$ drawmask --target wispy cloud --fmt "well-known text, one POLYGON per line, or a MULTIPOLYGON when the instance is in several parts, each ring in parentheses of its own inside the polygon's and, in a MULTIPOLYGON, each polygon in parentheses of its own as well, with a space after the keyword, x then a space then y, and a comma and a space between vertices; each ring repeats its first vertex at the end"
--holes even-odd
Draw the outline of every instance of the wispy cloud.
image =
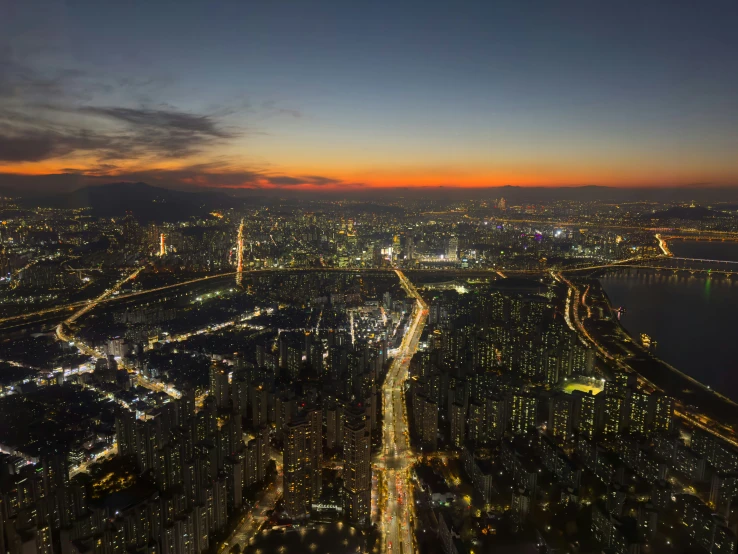
POLYGON ((209 115, 187 113, 170 109, 135 108, 121 107, 89 107, 81 110, 82 113, 110 120, 119 125, 128 134, 118 138, 117 144, 122 151, 120 157, 130 157, 140 151, 146 151, 169 157, 186 157, 200 152, 207 147, 211 147, 237 137, 239 133, 234 130, 226 130, 217 119, 209 115))
POLYGON ((224 129, 215 119, 207 115, 147 108, 107 107, 103 108, 91 107, 76 109, 59 106, 33 106, 31 118, 24 110, 8 110, 0 107, 0 121, 3 125, 0 135, 0 161, 41 161, 80 152, 91 155, 101 161, 109 160, 134 159, 155 156, 171 158, 185 158, 226 142, 238 136, 237 131, 224 129))
POLYGON ((45 128, 41 127, 27 128, 12 124, 12 118, 6 117, 0 110, 0 122, 3 126, 0 136, 0 162, 37 162, 65 156, 78 151, 109 151, 111 144, 104 136, 100 136, 84 129, 59 129, 52 127, 45 128))
POLYGON ((285 115, 294 118, 298 119, 303 117, 303 113, 299 110, 294 108, 285 107, 280 105, 274 100, 270 100, 262 103, 262 107, 263 111, 269 114, 274 115, 285 115))
POLYGON ((147 92, 158 85, 157 79, 134 76, 107 77, 78 69, 34 64, 28 56, 21 56, 0 39, 0 162, 37 162, 81 153, 98 163, 106 163, 111 160, 134 160, 153 157, 186 158, 231 141, 241 135, 242 130, 225 127, 221 113, 195 113, 147 99, 147 92))
POLYGON ((294 176, 278 175, 265 177, 265 179, 269 184, 277 186, 289 186, 312 185, 316 186, 337 185, 342 184, 342 181, 322 176, 316 176, 312 175, 308 176, 294 176))
POLYGON ((29 161, 37 161, 46 159, 53 155, 54 147, 53 142, 48 137, 40 136, 35 137, 28 135, 19 137, 0 135, 0 161, 22 162, 29 161))
POLYGON ((224 161, 204 164, 196 164, 176 169, 144 169, 137 171, 126 171, 113 164, 101 164, 92 168, 81 168, 69 167, 54 175, 31 176, 8 173, 0 173, 0 186, 15 188, 22 188, 31 183, 47 190, 71 190, 82 186, 102 184, 121 181, 132 182, 145 182, 152 185, 170 188, 187 189, 215 188, 220 189, 292 189, 317 187, 351 189, 364 187, 364 183, 344 181, 324 176, 307 176, 273 175, 263 169, 234 168, 224 161))
POLYGON ((39 188, 60 190, 113 181, 144 181, 155 185, 179 188, 263 188, 358 187, 362 183, 348 183, 330 176, 297 174, 250 166, 243 160, 218 156, 218 148, 229 146, 246 135, 257 134, 253 129, 244 127, 244 118, 252 117, 257 121, 278 115, 300 120, 303 115, 299 110, 282 106, 275 101, 258 102, 255 106, 244 95, 229 103, 216 104, 204 112, 186 111, 149 96, 147 92, 166 85, 154 79, 137 76, 115 76, 108 79, 76 69, 50 68, 41 69, 15 59, 11 50, 0 48, 0 185, 27 185, 35 182, 39 188), (2 171, 2 166, 41 163, 59 168, 52 174, 38 176, 2 171), (162 159, 182 167, 162 169, 156 167, 162 159), (191 163, 203 159, 211 160, 207 163, 191 163), (239 121, 239 126, 231 125, 230 121, 239 121))
POLYGON ((235 137, 235 135, 220 128, 218 124, 211 117, 204 115, 190 114, 171 110, 149 109, 144 108, 140 109, 117 107, 90 107, 80 110, 85 113, 107 117, 125 123, 134 127, 144 127, 148 129, 163 129, 174 132, 180 132, 196 134, 201 136, 226 139, 235 137))

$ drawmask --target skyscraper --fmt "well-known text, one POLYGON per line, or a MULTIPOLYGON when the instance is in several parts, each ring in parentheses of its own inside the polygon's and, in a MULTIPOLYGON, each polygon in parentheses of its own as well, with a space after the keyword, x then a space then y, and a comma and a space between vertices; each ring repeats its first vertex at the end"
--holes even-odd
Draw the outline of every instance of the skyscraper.
POLYGON ((68 485, 69 481, 69 466, 66 453, 62 452, 54 452, 46 454, 42 457, 43 477, 44 492, 48 497, 55 491, 68 485))
POLYGON ((311 500, 315 501, 319 499, 322 492, 322 478, 323 444, 322 429, 323 423, 322 410, 319 408, 312 408, 306 411, 306 417, 310 427, 309 447, 310 453, 311 479, 311 500))
POLYGON ((344 490, 344 509, 350 521, 359 525, 367 525, 369 521, 371 505, 371 471, 370 448, 370 433, 365 418, 353 417, 344 424, 344 468, 343 472, 344 490))
POLYGON ((263 384, 259 383, 252 383, 250 389, 250 394, 249 403, 251 408, 252 420, 252 424, 254 428, 259 429, 267 424, 268 410, 268 392, 263 384))
POLYGON ((310 512, 311 502, 318 499, 322 490, 322 411, 318 408, 309 408, 296 416, 294 420, 285 425, 284 440, 284 488, 285 508, 291 517, 298 518, 307 516, 310 512))
POLYGON ((650 396, 645 392, 641 390, 633 390, 630 394, 629 400, 626 405, 628 417, 628 429, 630 433, 643 434, 647 434, 650 430, 652 413, 650 396))
POLYGON ((414 241, 412 236, 407 236, 406 240, 405 251, 405 260, 414 260, 414 241))
POLYGON ((574 411, 573 427, 578 429, 579 434, 591 440, 600 430, 602 413, 600 404, 590 390, 588 393, 576 390, 571 394, 574 400, 573 413, 574 411))
POLYGON ((653 422, 653 429, 657 431, 664 431, 669 432, 673 429, 674 415, 674 399, 661 393, 656 392, 651 395, 650 399, 652 404, 653 422))
POLYGON ((455 261, 458 260, 458 239, 456 236, 452 236, 449 238, 448 245, 446 254, 446 258, 451 261, 455 261))
POLYGON ((311 474, 311 444, 310 440, 311 426, 307 420, 301 418, 285 424, 284 450, 283 457, 284 485, 284 493, 285 509, 289 516, 295 518, 306 517, 309 513, 310 508, 312 475, 311 474))
POLYGON ((213 364, 210 369, 210 393, 215 400, 217 408, 225 408, 229 407, 229 391, 228 370, 224 365, 213 364))
POLYGON ((450 411, 450 434, 451 444, 456 448, 461 448, 463 445, 465 440, 466 412, 465 406, 461 403, 455 401, 451 404, 450 411))
POLYGON ((264 427, 246 444, 245 458, 244 485, 248 487, 265 480, 266 472, 269 459, 269 454, 268 449, 269 445, 268 428, 264 427))
POLYGON ((522 434, 527 433, 529 429, 534 428, 536 424, 537 408, 537 398, 523 393, 513 393, 510 410, 510 417, 513 434, 522 434))
POLYGON ((568 442, 571 437, 574 420, 574 399, 571 395, 564 393, 560 393, 551 398, 548 426, 548 430, 559 444, 568 442))
POLYGON ((421 394, 417 394, 415 406, 416 414, 415 418, 416 422, 416 427, 421 439, 421 448, 426 451, 435 451, 437 447, 438 421, 439 417, 439 407, 436 401, 421 394))
POLYGON ((604 399, 603 424, 603 434, 612 436, 620 433, 623 429, 624 420, 626 413, 626 399, 620 396, 614 394, 610 395, 606 394, 604 399))
POLYGON ((235 376, 232 383, 233 387, 232 393, 233 413, 243 418, 248 417, 248 407, 249 383, 244 375, 235 376))

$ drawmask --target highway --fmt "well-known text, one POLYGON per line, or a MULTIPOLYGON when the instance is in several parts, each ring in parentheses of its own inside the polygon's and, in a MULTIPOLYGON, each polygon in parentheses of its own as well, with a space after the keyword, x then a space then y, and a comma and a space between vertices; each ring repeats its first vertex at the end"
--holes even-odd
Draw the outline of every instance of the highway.
MULTIPOLYGON (((238 272, 227 272, 195 278, 185 281, 120 295, 112 295, 112 288, 94 300, 77 301, 61 305, 53 306, 39 310, 0 318, 0 324, 14 322, 21 324, 29 320, 67 310, 76 314, 76 319, 97 305, 115 301, 131 299, 137 297, 226 277, 237 276, 238 272), (83 311, 77 311, 78 308, 88 308, 83 311)), ((383 268, 270 268, 244 271, 241 275, 256 275, 274 272, 318 272, 351 273, 383 273, 391 270, 383 268)), ((499 270, 492 268, 484 269, 446 269, 442 270, 428 269, 416 269, 412 271, 426 273, 441 272, 458 274, 462 276, 485 275, 497 275, 503 278, 507 276, 499 270)), ((564 271, 584 271, 607 268, 619 265, 625 265, 641 258, 637 257, 611 263, 569 268, 564 271)), ((540 273, 540 270, 506 270, 516 274, 540 273)), ((119 283, 113 290, 118 290, 123 283, 119 283)), ((143 268, 138 268, 135 272, 136 276, 143 268)))
MULTIPOLYGON (((65 333, 65 327, 72 324, 83 315, 96 307, 99 303, 103 302, 122 287, 127 282, 137 277, 138 275, 146 266, 141 266, 120 280, 112 287, 108 289, 95 299, 88 302, 80 309, 76 311, 69 317, 57 326, 56 332, 57 336, 60 340, 70 341, 72 339, 65 333)), ((89 355, 95 355, 94 351, 89 355)))
MULTIPOLYGON (((112 292, 119 289, 123 283, 118 283, 116 286, 94 300, 77 301, 62 305, 54 306, 33 312, 0 318, 0 324, 13 321, 25 320, 66 310, 73 310, 77 308, 87 307, 91 304, 97 305, 113 301, 124 300, 155 293, 188 285, 206 282, 211 280, 238 275, 238 272, 226 272, 196 278, 171 284, 119 295, 111 296, 112 292)), ((378 272, 385 273, 391 270, 384 268, 361 269, 357 268, 322 268, 300 267, 298 268, 268 268, 243 271, 241 275, 256 275, 277 272, 332 272, 341 273, 378 272)), ((144 268, 140 268, 135 271, 136 276, 144 268)), ((75 319, 84 314, 80 313, 75 319)))
MULTIPOLYGON (((569 287, 565 310, 565 321, 570 328, 578 333, 583 343, 587 345, 592 345, 603 358, 613 363, 621 371, 637 374, 639 386, 649 393, 657 391, 663 392, 661 388, 635 371, 626 361, 614 356, 588 332, 580 316, 580 307, 587 309, 587 318, 592 316, 590 308, 586 303, 586 298, 589 287, 583 293, 570 281, 561 274, 552 272, 553 277, 558 281, 566 284, 569 287)), ((675 416, 683 420, 689 425, 698 427, 731 444, 738 447, 738 439, 732 428, 703 414, 693 414, 689 412, 681 401, 677 400, 675 404, 675 416)), ((725 401, 734 404, 732 400, 709 388, 693 378, 667 364, 666 365, 694 384, 710 392, 725 401)))
MULTIPOLYGON (((95 299, 86 303, 83 307, 76 311, 57 326, 56 331, 57 338, 62 341, 70 342, 74 341, 79 351, 86 355, 96 358, 104 357, 104 354, 98 351, 82 342, 75 339, 74 335, 70 334, 68 326, 72 324, 78 319, 101 303, 107 301, 113 293, 120 289, 127 282, 135 278, 146 266, 142 266, 120 280, 112 287, 95 299)), ((134 384, 158 392, 164 392, 178 399, 182 395, 172 384, 164 383, 157 383, 150 381, 140 374, 136 374, 133 378, 134 384)), ((196 404, 201 402, 201 398, 197 397, 196 404)))
MULTIPOLYGON (((243 270, 242 265, 236 271, 204 276, 181 282, 118 296, 95 299, 95 304, 139 296, 222 277, 235 276, 236 281, 239 285, 245 274, 256 274, 274 271, 285 272, 314 271, 359 272, 372 271, 379 272, 390 271, 386 268, 311 268, 289 267, 254 269, 243 270)), ((738 233, 703 231, 700 235, 692 236, 663 236, 659 234, 655 235, 660 249, 665 257, 671 257, 666 241, 672 239, 703 240, 738 240, 738 233)), ((0 318, 0 323, 29 319, 65 310, 70 310, 88 305, 89 301, 78 301, 64 305, 54 306, 33 312, 0 318)), ((531 219, 511 219, 502 217, 500 221, 511 223, 537 223, 562 226, 589 226, 588 222, 569 222, 539 221, 531 219)), ((583 271, 605 268, 628 263, 642 258, 637 257, 608 264, 594 265, 576 268, 569 268, 565 271, 583 271)), ((599 227, 625 228, 643 230, 649 230, 646 228, 590 223, 599 227)), ((486 272, 495 273, 504 277, 501 272, 492 268, 487 268, 486 272)), ((526 269, 514 273, 530 273, 526 269)), ((86 270, 98 270, 98 268, 86 268, 86 270)), ((679 229, 668 229, 673 233, 679 229)), ((29 263, 26 267, 33 265, 36 261, 29 263)), ((432 269, 419 271, 437 271, 432 269)), ((69 268, 75 271, 79 269, 69 268)))
POLYGON ((410 476, 414 457, 409 444, 409 433, 404 395, 404 385, 407 378, 410 360, 418 348, 419 342, 427 317, 428 307, 414 286, 400 270, 396 272, 405 291, 416 300, 407 331, 388 372, 383 388, 383 450, 380 461, 376 467, 384 473, 386 490, 380 499, 380 526, 382 533, 382 551, 387 552, 396 552, 407 554, 414 552, 413 524, 415 519, 410 476))
POLYGON ((0 318, 0 323, 26 319, 66 310, 70 310, 81 307, 89 308, 83 312, 82 311, 74 318, 76 319, 91 309, 90 305, 96 306, 100 304, 112 301, 128 299, 143 295, 150 294, 170 289, 224 277, 235 275, 235 272, 217 274, 205 276, 185 281, 121 295, 111 296, 114 291, 119 289, 126 281, 137 276, 144 267, 140 267, 134 272, 135 276, 130 276, 118 283, 112 288, 93 300, 79 301, 63 305, 55 306, 33 312, 0 318))
POLYGON ((668 245, 666 241, 661 235, 657 233, 654 237, 658 240, 659 247, 664 256, 670 257, 673 255, 668 247, 668 245))
MULTIPOLYGON (((239 544, 246 545, 259 531, 282 494, 282 485, 281 468, 278 468, 279 476, 276 483, 270 484, 265 490, 261 492, 256 503, 243 517, 234 531, 220 546, 219 551, 239 544)), ((60 340, 70 341, 75 339, 65 331, 65 325, 73 322, 100 303, 105 301, 114 291, 119 289, 125 282, 136 277, 143 268, 140 268, 121 280, 112 288, 95 300, 87 304, 57 327, 57 335, 60 340)), ((171 384, 154 382, 148 380, 141 375, 137 374, 133 377, 135 384, 155 391, 164 392, 177 398, 182 395, 171 384)), ((83 353, 100 358, 102 354, 78 341, 76 345, 83 353)), ((87 471, 92 463, 88 462, 73 468, 71 475, 87 471)), ((173 337, 171 340, 184 340, 190 336, 202 332, 197 331, 193 333, 187 333, 173 337)), ((204 393, 196 398, 196 406, 200 407, 207 393, 204 393)), ((117 452, 117 445, 113 445, 105 455, 117 452)), ((219 327, 236 324, 235 320, 221 325, 219 327)))

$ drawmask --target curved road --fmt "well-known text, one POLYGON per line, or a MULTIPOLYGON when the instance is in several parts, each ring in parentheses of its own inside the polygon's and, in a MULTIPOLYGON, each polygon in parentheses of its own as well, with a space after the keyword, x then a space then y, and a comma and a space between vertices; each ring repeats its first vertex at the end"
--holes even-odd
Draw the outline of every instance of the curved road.
MULTIPOLYGON (((565 320, 568 326, 577 333, 584 344, 593 346, 601 357, 613 363, 621 371, 634 373, 637 377, 640 386, 649 393, 662 390, 661 388, 641 375, 630 366, 627 361, 614 356, 588 332, 580 316, 580 307, 585 308, 588 313, 587 317, 591 316, 591 309, 586 303, 588 288, 583 293, 569 280, 560 273, 557 273, 551 272, 554 279, 565 284, 568 288, 565 310, 565 320)), ((738 437, 731 427, 711 418, 703 413, 693 414, 688 411, 682 402, 677 400, 675 404, 675 416, 686 421, 687 423, 702 429, 738 448, 738 437)), ((735 404, 732 400, 708 388, 698 381, 676 369, 668 366, 673 370, 697 385, 708 390, 725 401, 735 404)))

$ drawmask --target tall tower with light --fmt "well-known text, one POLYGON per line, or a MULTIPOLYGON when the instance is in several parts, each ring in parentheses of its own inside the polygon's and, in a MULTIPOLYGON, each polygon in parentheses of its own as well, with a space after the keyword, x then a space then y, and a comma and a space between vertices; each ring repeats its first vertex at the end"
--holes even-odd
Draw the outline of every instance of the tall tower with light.
POLYGON ((242 218, 238 229, 237 242, 237 262, 236 283, 238 286, 242 286, 243 274, 243 258, 244 240, 243 236, 244 226, 244 222, 242 218))

